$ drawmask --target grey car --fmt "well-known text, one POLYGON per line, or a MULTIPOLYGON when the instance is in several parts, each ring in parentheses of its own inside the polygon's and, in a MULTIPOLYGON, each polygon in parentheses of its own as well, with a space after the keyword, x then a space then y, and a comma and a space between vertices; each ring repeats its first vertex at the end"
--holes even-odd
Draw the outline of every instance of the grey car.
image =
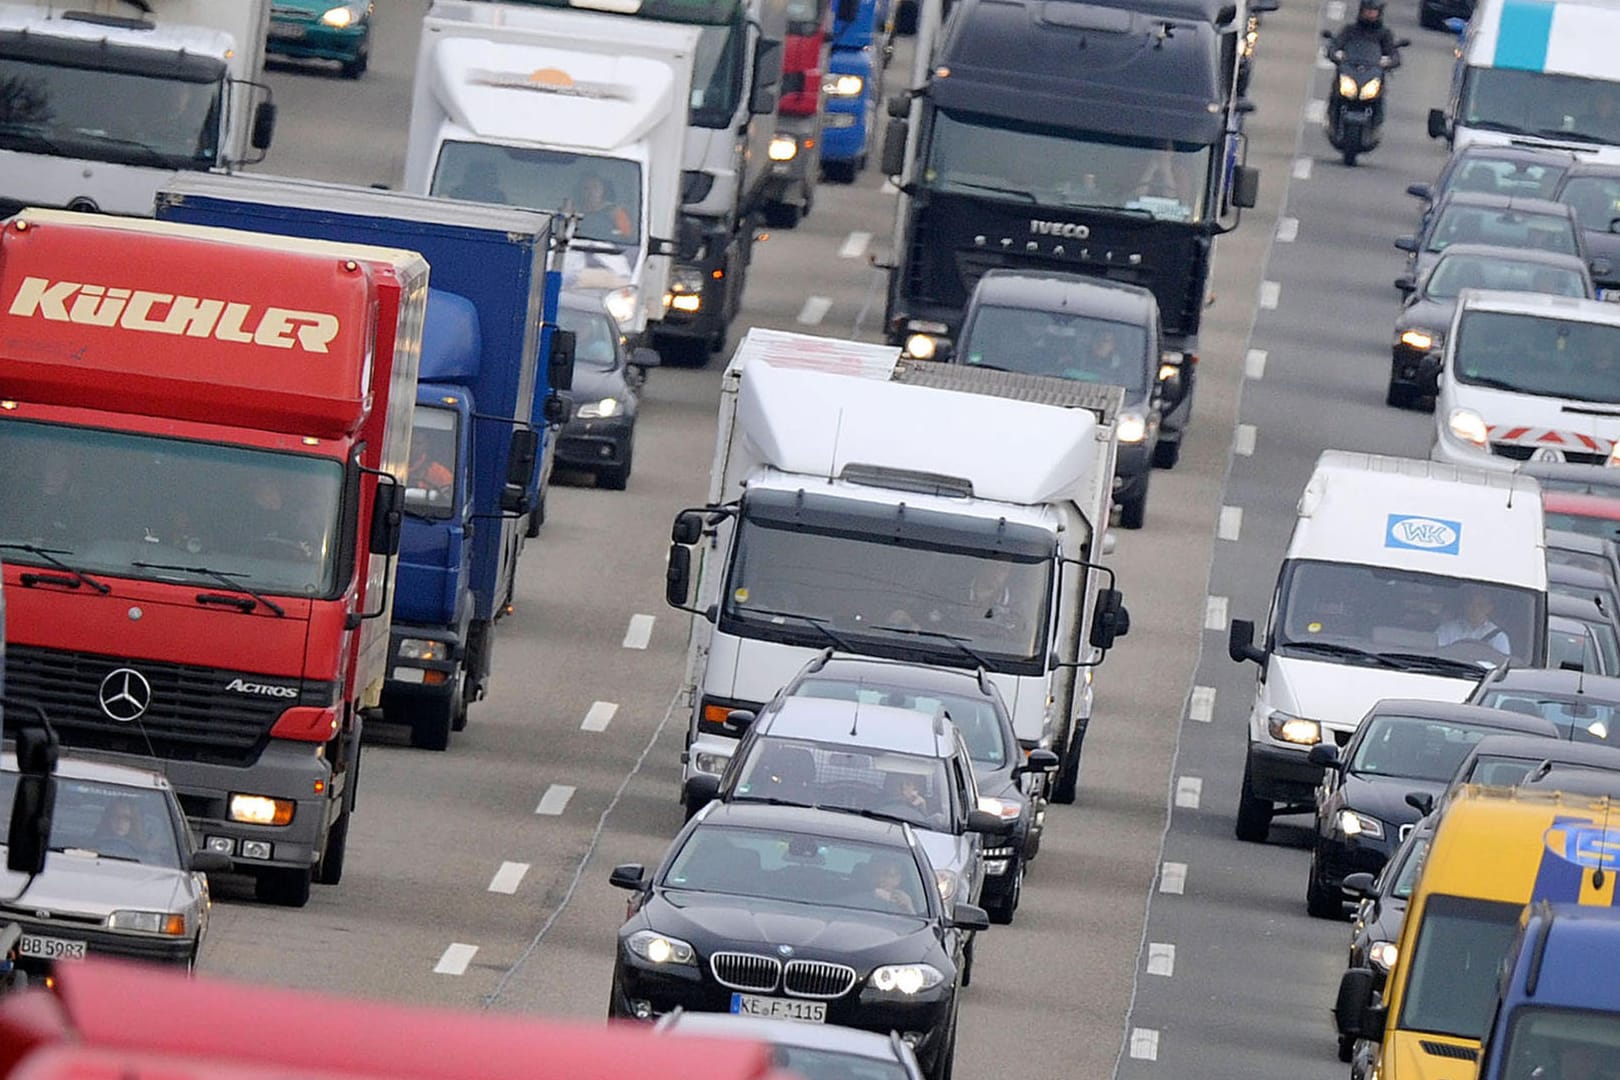
POLYGON ((1408 253, 1407 272, 1415 279, 1425 276, 1444 250, 1455 244, 1484 244, 1499 247, 1548 251, 1587 258, 1581 231, 1571 207, 1548 200, 1471 192, 1452 192, 1440 200, 1420 233, 1396 238, 1395 247, 1408 253))
POLYGON ((922 1080, 923 1075, 911 1048, 897 1033, 886 1035, 833 1024, 823 1024, 722 1013, 686 1012, 678 1009, 658 1021, 655 1031, 675 1034, 748 1039, 766 1042, 772 1046, 775 1066, 806 1080, 922 1080))
MULTIPOLYGON (((89 954, 127 957, 190 967, 194 964, 206 930, 211 898, 205 871, 228 869, 227 857, 197 850, 172 786, 160 773, 64 756, 55 770, 55 803, 44 870, 25 888, 26 876, 0 870, 0 897, 17 898, 0 904, 0 920, 15 922, 22 930, 17 962, 24 970, 45 973, 53 964, 78 960, 89 954)), ((0 762, 0 813, 8 827, 17 781, 16 756, 8 752, 0 762)))

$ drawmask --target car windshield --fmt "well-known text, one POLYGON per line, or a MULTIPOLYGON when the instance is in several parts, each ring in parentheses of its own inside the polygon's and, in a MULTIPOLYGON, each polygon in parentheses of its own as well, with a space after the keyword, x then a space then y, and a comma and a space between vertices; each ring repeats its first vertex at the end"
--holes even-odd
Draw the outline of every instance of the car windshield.
POLYGON ((1613 1012, 1526 1004, 1514 1008, 1508 1033, 1498 1056, 1504 1067, 1500 1075, 1505 1080, 1600 1080, 1613 1075, 1612 1064, 1620 1059, 1620 1027, 1613 1012), (1550 1073, 1548 1065, 1556 1066, 1550 1073))
POLYGON ((532 147, 505 146, 492 143, 447 140, 441 147, 429 194, 448 198, 580 215, 575 236, 626 246, 640 244, 641 166, 633 160, 532 147))
POLYGON ((1363 776, 1382 776, 1442 782, 1450 779, 1471 747, 1486 735, 1500 730, 1435 719, 1380 714, 1369 721, 1364 732, 1359 733, 1359 745, 1348 766, 1351 772, 1363 776))
POLYGON ((1525 314, 1479 310, 1464 310, 1449 361, 1459 382, 1526 394, 1620 405, 1620 325, 1525 314))
MULTIPOLYGON (((36 566, 65 562, 81 573, 171 579, 181 572, 160 566, 206 567, 242 585, 270 594, 317 597, 333 594, 337 581, 344 472, 342 461, 173 438, 18 421, 0 421, 0 507, 0 542, 5 560, 36 566), (37 553, 18 549, 23 543, 42 549, 37 553)), ((214 592, 220 587, 217 577, 184 573, 184 579, 214 592)))
POLYGON ((1416 886, 1430 842, 1428 836, 1418 836, 1404 849, 1405 854, 1393 872, 1397 875, 1391 894, 1398 899, 1409 900, 1416 886))
POLYGON ((1559 616, 1551 616, 1548 621, 1547 642, 1547 664, 1555 669, 1560 669, 1573 664, 1580 670, 1603 674, 1610 674, 1591 624, 1559 616))
POLYGON ((1595 618, 1578 620, 1591 641, 1595 656, 1589 659, 1597 662, 1583 664, 1583 670, 1604 674, 1614 674, 1620 670, 1620 637, 1612 624, 1603 618, 1595 618))
POLYGON ((1562 732, 1574 741, 1608 743, 1612 732, 1620 736, 1620 705, 1584 697, 1579 700, 1522 689, 1493 689, 1479 695, 1478 703, 1485 706, 1544 718, 1559 726, 1562 732))
POLYGON ((1569 255, 1578 254, 1575 228, 1567 218, 1548 214, 1453 203, 1448 203, 1442 210, 1429 233, 1426 244, 1426 251, 1439 252, 1453 244, 1484 244, 1508 248, 1535 249, 1569 255))
POLYGON ((1207 216, 1212 155, 1210 146, 1068 130, 1002 121, 982 122, 972 115, 936 111, 921 179, 933 191, 974 195, 998 195, 1035 206, 1058 208, 1078 207, 1123 210, 1161 220, 1199 223, 1207 216))
POLYGON ((1530 665, 1538 656, 1543 623, 1536 594, 1524 588, 1370 565, 1296 560, 1290 563, 1282 584, 1275 646, 1286 655, 1326 658, 1380 667, 1401 666, 1415 658, 1432 657, 1494 666, 1510 656, 1517 665, 1530 665))
POLYGON ((616 328, 607 312, 592 312, 565 306, 560 308, 558 321, 561 328, 575 333, 575 360, 577 365, 594 371, 607 372, 614 370, 618 361, 616 328))
POLYGON ((954 815, 945 763, 943 759, 804 740, 765 736, 757 739, 737 770, 733 797, 739 800, 775 800, 798 805, 876 812, 931 831, 952 832, 954 815))
POLYGON ((986 365, 1003 370, 1118 386, 1138 394, 1146 391, 1149 367, 1146 330, 1138 325, 1038 309, 985 305, 976 310, 961 347, 963 361, 969 365, 986 365))
POLYGON ((1470 67, 1466 70, 1458 113, 1462 125, 1566 141, 1620 145, 1620 88, 1608 80, 1505 67, 1470 67))
POLYGON ((1549 294, 1579 298, 1590 298, 1588 279, 1577 269, 1567 266, 1552 266, 1534 261, 1516 260, 1490 255, 1468 253, 1446 256, 1438 262, 1426 283, 1424 293, 1430 299, 1454 300, 1463 288, 1468 288, 1549 294))
POLYGON ((926 914, 929 910, 924 880, 916 859, 907 847, 887 846, 778 830, 708 826, 695 829, 675 856, 662 882, 663 887, 814 906, 829 906, 892 914, 926 914))
POLYGON ((1566 531, 1613 540, 1620 541, 1620 517, 1613 517, 1579 514, 1548 510, 1544 512, 1545 529, 1566 531))
POLYGON ((1550 198, 1557 184, 1570 167, 1566 162, 1531 162, 1515 159, 1493 159, 1471 154, 1468 159, 1449 179, 1444 190, 1474 192, 1530 198, 1550 198))
MULTIPOLYGON (((181 840, 167 800, 159 790, 119 784, 68 778, 58 774, 55 780, 55 803, 51 819, 49 851, 58 854, 47 858, 47 875, 55 859, 93 856, 173 869, 181 868, 181 840)), ((0 842, 8 833, 17 780, 16 772, 0 772, 0 842)))
POLYGON ((1401 1029, 1479 1041, 1490 1019, 1500 965, 1515 932, 1524 905, 1435 894, 1425 904, 1408 973, 1399 1023, 1401 1029))
POLYGON ((1457 778, 1456 783, 1472 783, 1491 786, 1510 787, 1518 785, 1539 762, 1532 759, 1510 756, 1481 754, 1471 760, 1467 772, 1457 778))
POLYGON ((931 714, 942 708, 961 732, 971 759, 977 765, 996 769, 1010 761, 1013 751, 1008 731, 994 705, 984 697, 930 690, 922 691, 904 687, 874 685, 868 682, 854 682, 831 678, 806 678, 798 684, 793 696, 852 701, 862 704, 904 708, 931 714))
POLYGON ((1583 175, 1570 178, 1557 198, 1573 209, 1582 228, 1608 234, 1616 221, 1620 221, 1620 174, 1612 175, 1583 175))
POLYGON ((405 509, 408 514, 429 519, 444 519, 451 516, 455 504, 457 469, 459 416, 454 409, 418 404, 414 409, 405 495, 405 509))
POLYGON ((877 1058, 825 1049, 783 1045, 778 1044, 775 1048, 775 1065, 805 1080, 908 1080, 908 1073, 901 1063, 891 1058, 877 1058))

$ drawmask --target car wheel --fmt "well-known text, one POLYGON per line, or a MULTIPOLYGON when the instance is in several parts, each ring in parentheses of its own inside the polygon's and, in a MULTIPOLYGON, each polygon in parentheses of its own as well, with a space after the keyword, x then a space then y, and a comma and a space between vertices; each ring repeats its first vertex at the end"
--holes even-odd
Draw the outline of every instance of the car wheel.
POLYGON ((341 63, 341 74, 344 78, 357 79, 367 71, 369 63, 369 39, 362 44, 359 51, 354 59, 341 63))
POLYGON ((1121 503, 1120 523, 1123 528, 1134 530, 1141 529, 1145 523, 1145 515, 1148 496, 1148 474, 1144 474, 1140 490, 1131 498, 1121 503))
POLYGON ((621 448, 619 464, 597 472, 597 483, 599 487, 610 490, 621 491, 626 489, 632 468, 633 444, 628 438, 621 448))
POLYGON ((537 504, 528 516, 525 537, 531 539, 538 537, 540 530, 545 523, 547 494, 542 493, 537 504))
POLYGON ((1068 805, 1074 803, 1077 796, 1078 775, 1085 731, 1084 722, 1078 722, 1071 735, 1053 787, 1051 802, 1068 805))
POLYGON ((963 951, 963 964, 961 985, 965 987, 971 984, 976 952, 977 934, 969 931, 969 936, 963 951))
POLYGON ((410 740, 413 748, 442 752, 448 748, 454 721, 455 701, 460 695, 454 693, 442 699, 414 703, 407 714, 411 731, 410 740))
POLYGON ((1238 839, 1247 842, 1262 843, 1268 840, 1272 810, 1271 802, 1254 796, 1249 770, 1246 765, 1241 787, 1234 832, 1238 839))
POLYGON ((1349 1063, 1353 1059, 1356 1040, 1354 1037, 1340 1035, 1338 1039, 1338 1060, 1342 1063, 1349 1063))
POLYGON ((1153 466, 1162 469, 1173 469, 1179 461, 1181 450, 1181 439, 1179 435, 1174 441, 1162 439, 1156 444, 1153 455, 1153 466))
POLYGON ((301 908, 306 905, 310 896, 312 876, 309 869, 269 867, 257 871, 255 879, 255 898, 261 902, 280 906, 301 908))
POLYGON ((467 726, 469 715, 469 702, 465 695, 465 690, 454 695, 453 704, 451 729, 455 732, 463 731, 467 726))
POLYGON ((1009 885, 997 899, 985 905, 988 914, 992 923, 1004 925, 1012 923, 1021 898, 1022 881, 1025 869, 1022 857, 1015 855, 1008 869, 1009 885))
POLYGON ((957 1005, 953 1002, 948 1030, 934 1059, 934 1066, 930 1073, 929 1080, 951 1080, 954 1069, 954 1055, 957 1038, 957 1005))
POLYGON ((1342 894, 1329 889, 1321 882, 1319 868, 1320 864, 1319 849, 1313 847, 1311 863, 1309 868, 1306 897, 1307 912, 1311 917, 1338 920, 1343 919, 1344 909, 1342 894))

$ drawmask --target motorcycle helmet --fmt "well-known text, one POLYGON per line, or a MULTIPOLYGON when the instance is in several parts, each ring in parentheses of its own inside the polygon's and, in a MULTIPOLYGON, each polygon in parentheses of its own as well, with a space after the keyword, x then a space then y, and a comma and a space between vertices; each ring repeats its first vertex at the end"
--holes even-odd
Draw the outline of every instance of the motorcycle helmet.
POLYGON ((1385 4, 1385 0, 1361 0, 1359 6, 1358 21, 1361 25, 1368 28, 1376 28, 1381 26, 1385 4))

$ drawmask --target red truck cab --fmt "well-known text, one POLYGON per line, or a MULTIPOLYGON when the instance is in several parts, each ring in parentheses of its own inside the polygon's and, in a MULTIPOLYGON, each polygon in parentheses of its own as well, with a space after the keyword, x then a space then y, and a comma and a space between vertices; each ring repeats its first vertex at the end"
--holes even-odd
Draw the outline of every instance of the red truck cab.
POLYGON ((391 591, 428 277, 427 264, 414 253, 130 219, 28 209, 0 227, 0 524, 8 612, 7 691, 15 701, 45 709, 66 750, 164 771, 204 846, 254 875, 260 898, 293 906, 307 902, 311 880, 336 883, 344 861, 363 711, 376 705, 387 655, 391 591))

